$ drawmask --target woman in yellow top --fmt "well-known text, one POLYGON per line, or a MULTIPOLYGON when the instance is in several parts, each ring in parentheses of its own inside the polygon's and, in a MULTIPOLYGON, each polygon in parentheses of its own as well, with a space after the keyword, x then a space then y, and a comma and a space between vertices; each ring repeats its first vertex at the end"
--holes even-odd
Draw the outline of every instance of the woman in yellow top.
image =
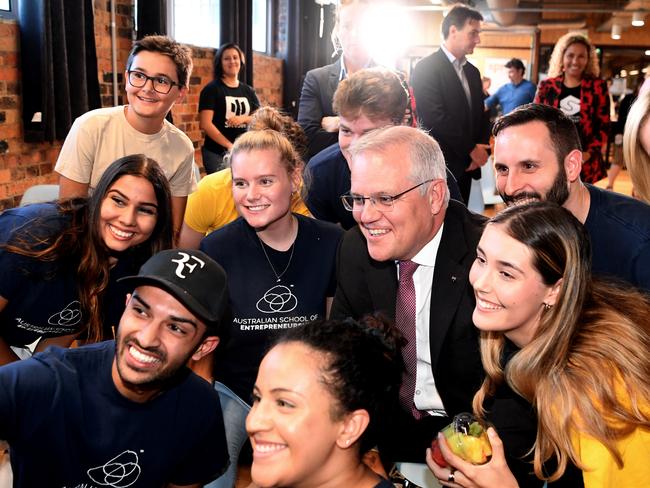
MULTIPOLYGON (((583 472, 571 486, 599 487, 648 487, 650 477, 650 299, 634 289, 592 280, 590 270, 590 249, 588 236, 582 225, 566 210, 553 204, 537 202, 529 205, 508 208, 489 221, 477 248, 477 258, 470 272, 470 281, 476 294, 476 306, 473 316, 474 323, 481 331, 481 354, 487 377, 474 399, 474 411, 480 416, 486 415, 484 404, 504 383, 533 406, 537 417, 537 432, 534 447, 534 472, 538 479, 558 480, 575 466, 583 472), (510 347, 515 349, 509 357, 502 353, 510 347)), ((494 429, 488 429, 494 451, 492 459, 484 465, 474 466, 453 455, 443 441, 441 449, 450 467, 440 467, 426 455, 431 469, 444 486, 483 487, 503 487, 519 486, 505 461, 503 446, 494 429)))
MULTIPOLYGON (((239 217, 232 194, 232 173, 229 167, 206 176, 199 182, 197 190, 189 196, 181 232, 179 247, 198 249, 201 238, 235 220, 239 217)), ((248 127, 249 130, 272 129, 285 135, 290 141, 300 156, 304 157, 307 142, 306 137, 301 127, 288 116, 281 114, 277 109, 270 107, 262 107, 254 113, 248 127)), ((306 216, 311 216, 298 191, 292 195, 291 204, 291 211, 306 216)))

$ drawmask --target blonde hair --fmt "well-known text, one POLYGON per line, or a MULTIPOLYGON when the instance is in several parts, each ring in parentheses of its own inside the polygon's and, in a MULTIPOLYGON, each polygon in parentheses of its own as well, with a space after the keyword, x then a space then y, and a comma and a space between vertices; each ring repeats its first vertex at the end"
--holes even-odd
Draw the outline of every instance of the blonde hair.
POLYGON ((277 131, 270 129, 248 131, 237 138, 234 144, 224 159, 227 165, 230 165, 233 159, 240 153, 249 152, 255 150, 276 150, 279 154, 280 160, 289 175, 293 175, 297 171, 302 173, 303 164, 302 160, 287 137, 277 131))
POLYGON ((600 69, 598 64, 598 60, 595 47, 584 34, 576 32, 570 32, 560 37, 553 50, 549 64, 548 77, 555 77, 560 76, 563 72, 563 56, 570 45, 577 43, 584 45, 586 47, 588 55, 588 61, 583 76, 598 77, 600 73, 600 69))
POLYGON ((642 146, 640 142, 640 132, 644 124, 648 123, 648 116, 650 113, 650 91, 640 95, 630 109, 625 126, 623 141, 623 154, 632 182, 636 195, 645 202, 650 203, 650 156, 642 146))
POLYGON ((256 130, 271 129, 281 133, 289 140, 301 158, 304 158, 308 152, 308 140, 301 126, 290 117, 275 107, 267 106, 263 106, 254 112, 248 125, 248 130, 256 130))
POLYGON ((535 407, 538 418, 537 436, 534 446, 534 471, 538 478, 553 481, 562 476, 569 462, 584 470, 579 454, 572 442, 572 435, 579 432, 594 438, 609 450, 620 467, 624 461, 615 442, 638 428, 650 428, 650 412, 646 409, 650 398, 650 319, 650 299, 632 287, 596 281, 591 285, 589 240, 583 226, 565 209, 546 201, 529 205, 508 208, 491 220, 487 225, 499 225, 509 235, 529 248, 533 257, 533 264, 546 285, 561 284, 557 302, 550 310, 544 310, 533 339, 514 355, 504 369, 500 360, 506 338, 500 332, 482 332, 480 336, 481 357, 487 376, 473 400, 474 412, 480 416, 486 415, 482 404, 504 381, 535 407), (557 468, 549 476, 545 473, 543 463, 552 457, 557 460, 557 468))

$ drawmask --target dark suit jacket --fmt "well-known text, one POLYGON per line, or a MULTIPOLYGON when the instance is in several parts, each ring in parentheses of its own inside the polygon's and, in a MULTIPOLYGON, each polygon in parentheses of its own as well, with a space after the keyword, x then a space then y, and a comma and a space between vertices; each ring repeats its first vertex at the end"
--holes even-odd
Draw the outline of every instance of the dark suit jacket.
MULTIPOLYGON (((478 333, 471 320, 475 304, 474 294, 468 279, 469 270, 476 256, 476 248, 485 221, 484 217, 471 213, 461 203, 451 200, 447 210, 441 242, 436 259, 431 302, 430 329, 430 349, 433 373, 438 391, 448 414, 453 415, 463 411, 471 411, 471 401, 480 384, 483 373, 479 352, 478 333)), ((391 318, 395 316, 397 285, 396 263, 392 261, 378 262, 369 257, 364 237, 358 227, 348 230, 340 246, 337 261, 337 288, 331 313, 333 318, 353 317, 358 318, 366 314, 381 311, 391 318)))
MULTIPOLYGON (((439 143, 445 157, 446 164, 457 179, 462 179, 466 175, 465 170, 471 162, 470 153, 477 143, 486 143, 489 139, 489 120, 484 108, 482 84, 479 70, 469 62, 465 64, 464 70, 470 89, 472 104, 470 109, 463 87, 453 66, 443 51, 439 50, 417 62, 411 77, 411 81, 416 101, 418 122, 439 143)), ((480 169, 471 173, 472 178, 480 178, 480 169)))
POLYGON ((307 135, 309 143, 309 158, 338 141, 338 132, 330 133, 321 128, 321 118, 335 115, 332 106, 332 99, 339 82, 341 63, 339 58, 335 63, 308 71, 304 80, 299 104, 299 108, 297 120, 307 135))

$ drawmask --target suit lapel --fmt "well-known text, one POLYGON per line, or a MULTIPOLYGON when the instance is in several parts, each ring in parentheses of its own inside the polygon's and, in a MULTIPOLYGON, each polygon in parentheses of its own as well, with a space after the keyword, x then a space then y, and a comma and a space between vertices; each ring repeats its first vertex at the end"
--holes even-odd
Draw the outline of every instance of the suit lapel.
POLYGON ((438 54, 441 59, 440 65, 443 67, 442 73, 444 77, 444 86, 449 90, 450 100, 456 100, 452 103, 457 106, 459 103, 464 104, 464 109, 460 109, 454 110, 454 116, 462 119, 464 126, 468 121, 468 116, 470 109, 469 104, 461 82, 452 63, 451 63, 442 49, 439 49, 438 54))
MULTIPOLYGON (((461 218, 456 215, 446 219, 440 246, 436 259, 431 298, 430 331, 431 362, 433 371, 436 371, 436 366, 444 340, 456 314, 459 303, 466 291, 468 280, 468 271, 462 260, 468 251, 461 218)), ((447 216, 451 215, 448 210, 447 216)))
POLYGON ((341 59, 339 58, 332 66, 332 68, 329 73, 329 77, 328 82, 331 95, 335 92, 338 85, 341 67, 341 59))
POLYGON ((370 267, 367 274, 367 280, 372 302, 376 311, 382 311, 391 320, 395 320, 395 313, 397 289, 397 269, 394 261, 378 262, 370 259, 370 267))

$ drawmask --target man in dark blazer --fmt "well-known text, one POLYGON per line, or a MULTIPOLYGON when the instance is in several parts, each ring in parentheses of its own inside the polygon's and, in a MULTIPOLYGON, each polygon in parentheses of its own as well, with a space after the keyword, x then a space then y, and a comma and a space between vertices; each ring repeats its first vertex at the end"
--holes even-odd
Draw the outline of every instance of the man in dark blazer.
POLYGON ((334 120, 328 122, 328 118, 337 118, 332 106, 333 97, 339 82, 342 78, 341 59, 339 58, 335 63, 308 71, 304 80, 301 93, 297 120, 305 132, 308 138, 309 158, 329 146, 336 143, 338 139, 338 122, 334 120))
POLYGON ((440 145, 449 168, 457 180, 462 196, 467 204, 471 186, 471 178, 480 179, 480 167, 488 160, 489 120, 484 105, 481 77, 478 69, 468 62, 464 56, 472 53, 475 47, 480 41, 480 23, 483 19, 479 12, 463 5, 457 5, 451 9, 442 22, 441 31, 444 40, 440 50, 420 60, 414 68, 411 78, 417 109, 418 119, 421 125, 440 145))
POLYGON ((415 322, 417 333, 417 365, 411 364, 411 370, 416 371, 413 401, 390 426, 384 426, 390 432, 386 443, 379 446, 383 461, 424 462, 425 450, 440 429, 450 422, 450 417, 463 411, 471 411, 471 401, 482 377, 477 331, 472 322, 475 299, 468 277, 485 219, 468 211, 461 203, 449 200, 444 159, 438 144, 423 131, 405 126, 396 126, 376 130, 359 139, 351 148, 352 161, 351 190, 346 202, 359 226, 346 233, 339 250, 337 269, 338 284, 331 313, 332 317, 358 317, 379 311, 391 319, 395 319, 400 261, 410 260, 419 265, 413 276, 417 307, 415 322))

